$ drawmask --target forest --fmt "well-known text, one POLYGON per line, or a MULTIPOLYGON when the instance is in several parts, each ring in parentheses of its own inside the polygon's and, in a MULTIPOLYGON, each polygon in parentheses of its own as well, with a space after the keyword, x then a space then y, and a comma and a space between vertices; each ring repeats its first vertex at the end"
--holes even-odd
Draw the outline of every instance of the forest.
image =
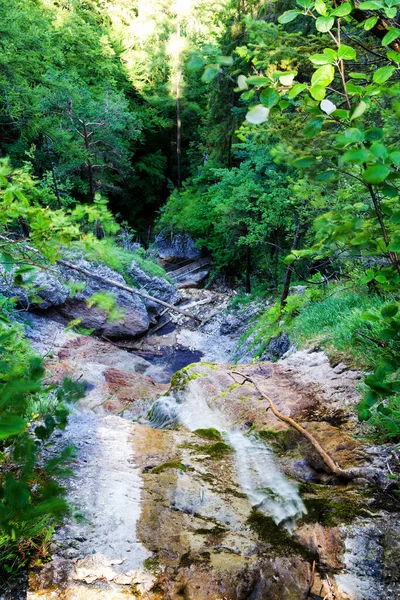
MULTIPOLYGON (((71 373, 59 380, 48 375, 47 355, 40 356, 25 333, 24 315, 44 312, 43 282, 49 272, 66 267, 63 261, 111 270, 99 274, 158 298, 130 268, 133 259, 146 276, 174 283, 156 257, 157 240, 182 236, 192 239, 198 255, 211 261, 204 290, 230 290, 230 310, 255 311, 236 344, 251 350, 251 362, 264 361, 272 342, 286 336, 298 350, 312 346, 325 353, 334 367, 340 363, 361 374, 358 383, 359 398, 351 409, 359 438, 373 445, 383 444, 397 457, 400 439, 400 0, 0 0, 0 553, 0 580, 21 582, 21 573, 49 562, 52 534, 72 511, 65 482, 72 474, 75 451, 71 444, 52 451, 53 438, 65 430, 73 407, 85 395, 85 384, 71 373)), ((86 337, 98 333, 72 305, 87 285, 72 276, 66 285, 70 300, 67 330, 86 337)), ((84 302, 104 313, 111 324, 125 318, 115 294, 96 287, 84 302)), ((399 458, 385 475, 393 503, 398 506, 399 458)), ((306 598, 343 598, 339 595, 311 595, 306 598)), ((108 335, 116 340, 130 335, 108 335)))

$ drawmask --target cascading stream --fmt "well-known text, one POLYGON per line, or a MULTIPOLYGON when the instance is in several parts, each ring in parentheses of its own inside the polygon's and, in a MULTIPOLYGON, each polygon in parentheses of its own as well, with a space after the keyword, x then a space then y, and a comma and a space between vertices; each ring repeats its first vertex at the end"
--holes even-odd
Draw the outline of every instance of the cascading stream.
POLYGON ((181 394, 164 396, 155 402, 149 414, 150 426, 157 428, 173 428, 181 423, 190 430, 214 428, 220 431, 229 445, 234 448, 235 466, 238 481, 253 506, 273 519, 276 524, 282 524, 291 532, 296 520, 307 511, 300 496, 296 485, 291 482, 282 474, 277 465, 272 450, 254 436, 243 433, 231 426, 220 412, 210 407, 204 398, 191 390, 190 396, 183 398, 181 394))

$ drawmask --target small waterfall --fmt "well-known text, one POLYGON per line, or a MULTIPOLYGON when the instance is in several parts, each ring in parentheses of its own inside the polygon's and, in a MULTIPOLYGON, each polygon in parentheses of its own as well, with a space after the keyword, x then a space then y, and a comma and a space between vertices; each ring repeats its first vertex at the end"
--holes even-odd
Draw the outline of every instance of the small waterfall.
POLYGON ((158 428, 172 428, 181 423, 191 431, 198 429, 214 428, 220 431, 226 441, 235 450, 235 465, 238 481, 253 506, 274 520, 276 524, 283 524, 290 532, 296 520, 307 511, 300 496, 296 485, 288 480, 278 467, 272 450, 254 436, 247 435, 231 427, 224 417, 217 411, 210 407, 202 395, 191 391, 190 395, 182 402, 179 393, 176 397, 172 395, 163 396, 154 403, 148 416, 151 426, 158 428))

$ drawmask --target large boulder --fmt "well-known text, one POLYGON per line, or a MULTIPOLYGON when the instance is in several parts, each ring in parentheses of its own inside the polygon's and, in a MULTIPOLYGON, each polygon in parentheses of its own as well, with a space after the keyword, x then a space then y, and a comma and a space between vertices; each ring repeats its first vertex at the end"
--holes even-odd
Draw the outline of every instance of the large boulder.
POLYGON ((159 257, 166 262, 173 263, 189 260, 195 260, 201 257, 201 250, 195 246, 195 242, 188 234, 182 233, 162 232, 156 237, 155 244, 157 251, 159 257))
POLYGON ((0 270, 0 294, 8 298, 18 297, 20 306, 29 309, 32 305, 44 310, 64 304, 70 295, 70 291, 63 280, 60 271, 59 267, 54 267, 45 271, 37 271, 33 282, 29 289, 14 285, 14 272, 9 273, 4 270, 0 270), (34 292, 34 297, 32 300, 32 292, 34 292))
MULTIPOLYGON (((129 272, 130 275, 141 288, 148 294, 170 304, 175 304, 179 301, 181 297, 174 285, 173 285, 163 277, 151 276, 146 273, 133 261, 130 267, 129 272)), ((144 300, 146 307, 151 316, 157 316, 164 310, 163 306, 155 302, 144 300)))
MULTIPOLYGON (((29 289, 22 288, 14 285, 13 274, 3 273, 0 279, 0 293, 8 297, 18 297, 21 306, 25 308, 42 311, 49 309, 53 309, 63 316, 70 320, 80 319, 80 326, 92 330, 96 334, 115 339, 134 337, 146 332, 149 326, 149 317, 146 307, 140 297, 108 284, 102 279, 87 277, 82 273, 56 265, 45 271, 38 271, 29 289), (124 314, 117 320, 110 320, 107 313, 94 305, 90 307, 88 301, 97 292, 110 292, 115 295, 117 308, 124 314), (76 284, 85 284, 80 286, 77 290, 76 284)), ((115 281, 126 285, 124 278, 117 272, 104 265, 95 265, 78 256, 68 256, 71 263, 103 278, 115 281)))
POLYGON ((70 320, 81 319, 81 326, 89 329, 93 329, 95 333, 114 339, 118 339, 137 336, 147 331, 149 324, 149 316, 146 308, 141 298, 117 287, 105 283, 104 279, 113 280, 126 286, 124 278, 117 272, 104 265, 94 265, 81 258, 75 261, 75 265, 85 269, 102 278, 88 277, 76 271, 66 268, 61 269, 62 278, 70 283, 86 283, 84 290, 78 291, 64 303, 58 307, 59 312, 70 320), (115 294, 117 308, 122 310, 123 316, 115 320, 110 320, 103 310, 94 306, 89 306, 88 302, 91 297, 98 292, 106 292, 115 294))

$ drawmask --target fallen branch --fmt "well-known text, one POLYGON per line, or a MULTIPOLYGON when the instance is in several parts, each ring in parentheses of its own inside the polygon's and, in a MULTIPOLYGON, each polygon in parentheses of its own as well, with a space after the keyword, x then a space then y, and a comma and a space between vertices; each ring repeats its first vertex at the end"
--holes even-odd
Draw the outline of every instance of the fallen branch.
MULTIPOLYGON (((118 282, 93 273, 84 268, 73 265, 73 264, 61 259, 57 259, 55 263, 79 272, 89 277, 98 279, 109 285, 113 286, 139 296, 145 299, 159 304, 171 310, 179 313, 189 318, 197 321, 200 323, 202 322, 200 318, 161 300, 140 291, 118 282)), ((23 249, 34 253, 40 256, 42 256, 39 250, 29 245, 25 245, 23 249)), ((49 270, 49 268, 39 264, 35 263, 30 259, 30 264, 34 264, 43 270, 49 270)), ((10 241, 5 235, 0 235, 0 239, 8 242, 10 241)))
POLYGON ((55 262, 63 266, 79 272, 89 277, 98 279, 111 286, 124 290, 148 300, 155 302, 171 310, 179 313, 187 317, 195 320, 201 323, 201 319, 194 315, 156 298, 145 293, 139 291, 126 285, 91 272, 84 268, 76 266, 64 260, 59 259, 55 262))
POLYGON ((232 374, 238 375, 243 378, 242 384, 247 381, 253 385, 258 393, 269 403, 269 407, 274 415, 280 420, 286 423, 297 431, 311 443, 330 471, 339 477, 349 481, 359 477, 367 479, 377 484, 383 475, 379 470, 367 467, 353 468, 345 470, 340 467, 329 455, 318 442, 314 436, 293 419, 281 413, 276 407, 272 399, 263 392, 255 381, 250 377, 239 372, 232 371, 232 374))

